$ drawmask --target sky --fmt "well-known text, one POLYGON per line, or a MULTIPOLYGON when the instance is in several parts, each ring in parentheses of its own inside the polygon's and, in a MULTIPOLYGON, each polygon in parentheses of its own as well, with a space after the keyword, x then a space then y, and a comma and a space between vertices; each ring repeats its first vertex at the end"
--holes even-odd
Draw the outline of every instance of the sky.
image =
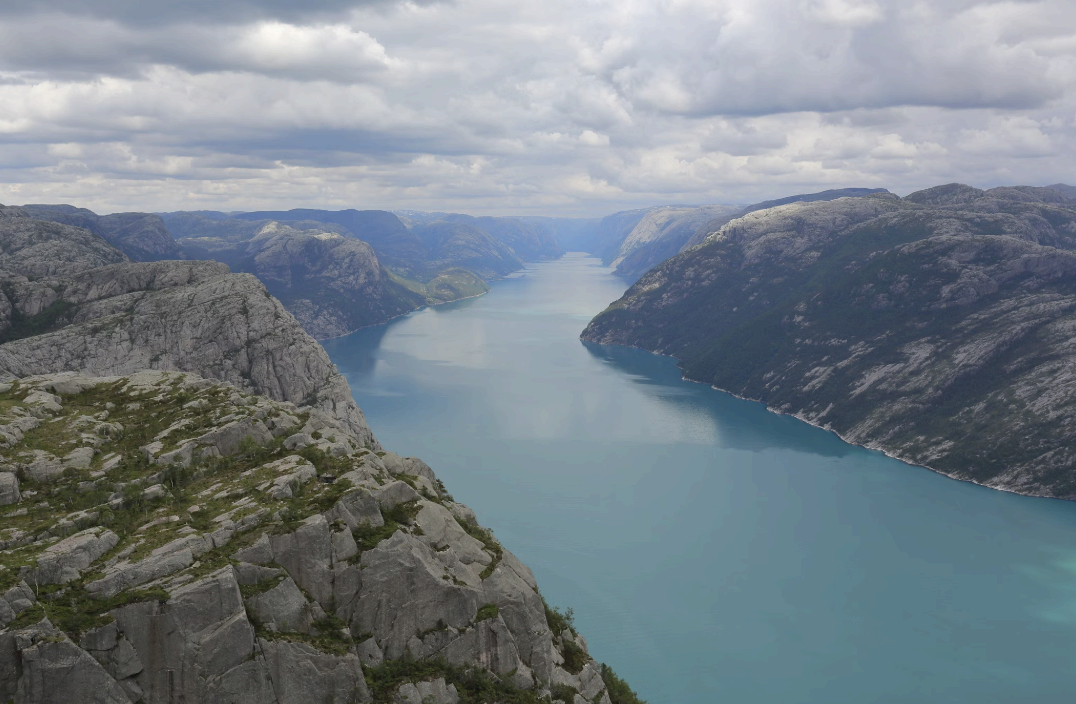
POLYGON ((0 4, 0 204, 71 203, 99 211, 244 210, 300 207, 440 210, 472 213, 597 216, 628 208, 671 203, 743 203, 835 187, 884 187, 901 194, 955 180, 977 186, 1076 183, 1076 4, 1070 0, 1003 2, 960 0, 547 0, 537 3, 480 0, 397 2, 390 0, 22 0, 0 4))

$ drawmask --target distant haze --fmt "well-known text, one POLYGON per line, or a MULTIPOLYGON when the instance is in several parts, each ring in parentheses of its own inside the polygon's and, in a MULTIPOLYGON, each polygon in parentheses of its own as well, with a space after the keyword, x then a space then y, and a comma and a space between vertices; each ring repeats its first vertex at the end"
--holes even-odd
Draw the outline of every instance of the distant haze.
POLYGON ((748 203, 826 188, 884 187, 900 194, 954 180, 982 187, 1076 181, 1076 6, 1069 0, 998 2, 979 0, 591 0, 418 2, 323 0, 299 3, 276 0, 139 2, 135 0, 24 0, 0 5, 0 204, 70 202, 103 213, 127 210, 277 210, 297 207, 410 209, 492 214, 589 216, 662 203, 748 203))

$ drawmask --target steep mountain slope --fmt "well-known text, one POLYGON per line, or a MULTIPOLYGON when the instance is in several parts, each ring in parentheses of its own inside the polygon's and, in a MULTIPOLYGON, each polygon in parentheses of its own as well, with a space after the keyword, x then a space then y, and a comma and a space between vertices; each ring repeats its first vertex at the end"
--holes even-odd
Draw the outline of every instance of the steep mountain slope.
POLYGON ((799 194, 795 195, 745 206, 738 215, 734 213, 722 216, 706 223, 696 231, 690 239, 682 246, 680 251, 684 251, 700 244, 710 235, 716 232, 728 222, 740 215, 793 203, 829 201, 847 197, 862 197, 867 195, 888 193, 887 189, 852 188, 832 189, 815 193, 799 194))
POLYGON ((423 271, 419 270, 425 277, 450 268, 461 268, 475 273, 487 280, 498 278, 518 270, 523 266, 510 247, 497 241, 486 232, 467 223, 438 220, 414 226, 411 233, 420 239, 428 252, 423 271))
POLYGON ((184 236, 177 240, 190 257, 222 261, 236 271, 252 273, 260 279, 313 336, 322 339, 343 335, 361 327, 382 323, 419 307, 477 295, 488 291, 488 286, 476 273, 441 263, 429 265, 427 246, 418 239, 423 254, 400 273, 387 269, 369 244, 358 239, 341 225, 295 220, 286 225, 273 221, 212 218, 203 215, 175 213, 169 215, 184 236), (408 277, 418 269, 420 280, 408 277))
POLYGON ((264 225, 250 238, 237 241, 206 237, 180 239, 180 243, 192 256, 226 262, 233 270, 255 274, 299 321, 310 335, 320 339, 343 335, 361 327, 381 323, 428 303, 428 298, 397 283, 381 266, 372 248, 361 240, 318 229, 302 230, 271 222, 264 225))
POLYGON ((22 207, 31 217, 84 228, 104 238, 134 261, 152 261, 186 258, 174 240, 162 218, 156 214, 138 213, 122 213, 100 216, 88 210, 69 205, 45 205, 35 204, 22 207))
POLYGON ((634 227, 617 249, 610 265, 621 275, 635 280, 653 266, 678 253, 700 227, 719 218, 726 222, 742 212, 739 206, 713 205, 700 207, 668 206, 650 210, 634 227))
POLYGON ((596 218, 572 218, 525 216, 520 219, 531 227, 549 232, 560 249, 565 251, 584 252, 590 252, 594 250, 593 243, 602 219, 596 218))
POLYGON ((533 576, 444 486, 423 462, 382 451, 326 353, 255 279, 212 262, 133 263, 87 231, 33 220, 17 212, 0 220, 0 243, 18 271, 59 271, 33 280, 9 269, 3 280, 13 285, 10 305, 32 320, 48 300, 65 304, 62 315, 50 317, 43 334, 29 334, 0 345, 0 699, 36 704, 186 702, 272 704, 403 702, 409 704, 516 703, 612 704, 609 691, 624 693, 625 684, 591 658, 569 618, 544 604, 533 576), (58 242, 67 259, 51 264, 44 259, 58 242), (119 263, 96 266, 108 251, 119 263))
POLYGON ((211 262, 108 263, 126 259, 120 252, 87 231, 23 217, 0 218, 0 267, 1 310, 9 311, 0 326, 0 379, 73 370, 99 375, 127 374, 145 369, 187 371, 233 383, 239 388, 280 400, 313 405, 341 419, 357 433, 372 436, 344 381, 321 348, 252 275, 228 273, 227 266, 211 262), (67 259, 58 263, 50 258, 58 253, 67 259))
POLYGON ((1076 351, 1071 342, 1076 318, 1076 222, 1076 207, 1028 188, 980 190, 953 184, 898 198, 890 194, 786 205, 751 213, 725 225, 702 244, 656 267, 589 325, 581 337, 586 341, 637 346, 677 357, 687 377, 706 382, 836 431, 852 442, 872 446, 960 479, 1027 494, 1076 498, 1076 457, 1072 421, 1076 412, 1076 351))
POLYGON ((101 238, 84 229, 34 219, 23 208, 0 206, 0 271, 25 277, 53 276, 79 272, 93 267, 126 261, 128 258, 101 238))
POLYGON ((562 255, 563 251, 552 232, 546 228, 532 226, 520 218, 506 217, 475 217, 467 215, 451 214, 444 217, 446 221, 466 224, 483 231, 499 243, 508 246, 516 257, 521 261, 538 261, 556 259, 562 255))
POLYGON ((236 220, 259 221, 277 221, 285 223, 302 221, 340 225, 347 233, 370 244, 378 255, 383 264, 402 273, 413 275, 425 271, 423 264, 428 258, 428 252, 419 238, 412 234, 404 224, 391 212, 374 210, 366 211, 349 210, 335 211, 312 209, 295 209, 287 211, 264 211, 236 214, 231 217, 236 220))
POLYGON ((600 257, 605 264, 610 264, 615 258, 620 246, 646 214, 658 208, 652 207, 614 213, 602 218, 589 243, 590 247, 586 251, 600 257))

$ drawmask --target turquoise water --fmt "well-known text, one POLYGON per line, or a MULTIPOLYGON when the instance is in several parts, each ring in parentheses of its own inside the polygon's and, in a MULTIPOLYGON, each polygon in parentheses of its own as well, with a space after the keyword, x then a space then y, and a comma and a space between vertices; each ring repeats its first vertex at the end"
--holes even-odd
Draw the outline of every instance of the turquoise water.
POLYGON ((523 276, 496 283, 488 295, 430 309, 326 343, 383 445, 399 453, 425 458, 459 500, 473 507, 504 544, 532 567, 549 602, 574 609, 593 656, 611 665, 652 704, 900 702, 1069 702, 1076 690, 1076 504, 1007 495, 955 481, 844 443, 831 434, 680 378, 672 360, 631 349, 582 345, 577 336, 592 316, 621 294, 625 285, 592 258, 571 254, 561 260, 529 266, 523 276))

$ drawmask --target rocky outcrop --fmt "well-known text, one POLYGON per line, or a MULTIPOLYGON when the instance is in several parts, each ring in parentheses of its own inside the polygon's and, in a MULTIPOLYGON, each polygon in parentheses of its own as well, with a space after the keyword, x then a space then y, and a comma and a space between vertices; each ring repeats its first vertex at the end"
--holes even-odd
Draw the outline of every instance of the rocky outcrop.
POLYGON ((177 213, 169 215, 186 234, 179 242, 191 257, 213 259, 227 263, 233 270, 251 273, 258 277, 313 336, 322 339, 340 336, 362 327, 382 323, 422 306, 473 296, 488 291, 488 287, 478 275, 462 269, 427 266, 428 253, 424 250, 400 270, 406 273, 417 271, 421 279, 413 279, 384 267, 369 244, 353 237, 343 226, 307 221, 289 221, 289 226, 273 221, 251 221, 235 218, 214 219, 203 215, 177 213))
POLYGON ((0 220, 0 239, 15 271, 39 271, 34 281, 18 275, 0 279, 4 294, 0 301, 0 339, 11 340, 0 345, 0 378, 13 379, 41 373, 76 371, 96 375, 122 375, 145 369, 188 371, 233 383, 236 387, 281 400, 314 405, 348 424, 352 431, 374 441, 347 385, 326 354, 258 280, 247 274, 229 274, 226 266, 211 262, 124 263, 101 267, 102 260, 123 261, 123 255, 92 234, 78 229, 17 216, 0 220), (70 253, 69 261, 58 264, 46 258, 54 248, 70 253), (17 223, 19 227, 3 229, 8 221, 17 223))
POLYGON ((952 183, 899 198, 885 193, 821 203, 797 203, 753 212, 723 226, 702 243, 655 268, 587 326, 582 339, 603 344, 627 344, 678 357, 686 376, 767 403, 770 407, 840 433, 845 438, 958 478, 1020 493, 1076 499, 1076 461, 1072 420, 1076 413, 1076 361, 1070 340, 1076 319, 1076 208, 1055 190, 1022 187, 981 190, 952 183))
POLYGON ((554 701, 611 704, 599 666, 586 653, 585 643, 562 615, 545 607, 532 574, 444 490, 431 469, 419 460, 371 450, 349 426, 317 409, 235 391, 235 387, 186 373, 147 371, 127 376, 91 377, 69 373, 27 377, 0 387, 0 424, 29 416, 47 400, 47 420, 0 449, 6 464, 20 474, 41 447, 55 458, 82 446, 90 451, 90 462, 38 480, 25 479, 22 500, 0 511, 0 680, 0 696, 34 704, 63 704, 68 701, 171 703, 441 702, 554 701), (242 427, 240 441, 221 443, 221 430, 242 427), (15 507, 33 501, 33 512, 15 507))
POLYGON ((69 205, 51 205, 33 204, 21 206, 31 217, 83 228, 100 236, 135 261, 154 261, 186 258, 170 233, 163 219, 155 214, 131 212, 100 216, 89 210, 69 205))
POLYGON ((99 237, 84 229, 35 219, 22 208, 0 206, 0 270, 5 276, 38 277, 63 276, 110 264, 126 261, 127 257, 99 237))

